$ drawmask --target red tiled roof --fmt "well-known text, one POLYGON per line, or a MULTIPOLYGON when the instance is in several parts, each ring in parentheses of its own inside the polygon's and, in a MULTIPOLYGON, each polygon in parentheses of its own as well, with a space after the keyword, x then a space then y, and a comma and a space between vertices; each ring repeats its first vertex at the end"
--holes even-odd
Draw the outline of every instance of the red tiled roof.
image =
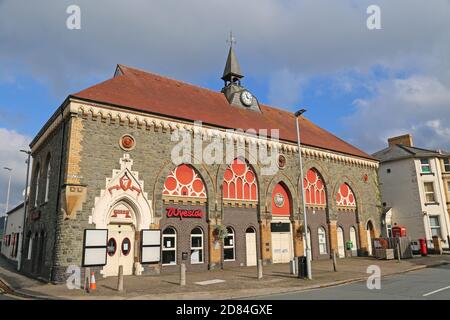
MULTIPOLYGON (((245 130, 252 128, 256 130, 263 129, 279 129, 280 139, 296 143, 297 139, 296 135, 295 122, 293 113, 260 104, 261 113, 230 105, 222 93, 214 91, 122 65, 118 65, 122 74, 72 95, 71 96, 76 98, 114 105, 165 116, 194 121, 199 120, 206 124, 233 129, 239 128, 245 130)), ((373 160, 374 158, 302 117, 300 123, 302 145, 306 145, 343 153, 373 160)))

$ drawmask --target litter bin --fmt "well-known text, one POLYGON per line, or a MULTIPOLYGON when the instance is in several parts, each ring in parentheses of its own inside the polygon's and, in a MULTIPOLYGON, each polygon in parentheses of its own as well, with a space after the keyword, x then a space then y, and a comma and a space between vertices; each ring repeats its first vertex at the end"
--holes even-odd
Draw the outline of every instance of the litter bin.
POLYGON ((307 261, 306 256, 299 256, 298 258, 297 256, 298 262, 298 278, 304 279, 307 278, 307 261))

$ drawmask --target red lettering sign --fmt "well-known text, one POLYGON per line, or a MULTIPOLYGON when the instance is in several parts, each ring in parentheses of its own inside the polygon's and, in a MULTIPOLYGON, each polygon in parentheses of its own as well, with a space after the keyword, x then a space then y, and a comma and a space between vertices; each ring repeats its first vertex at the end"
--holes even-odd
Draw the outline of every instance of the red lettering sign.
POLYGON ((117 217, 119 215, 125 215, 125 218, 131 218, 130 211, 128 210, 114 210, 112 215, 110 216, 113 217, 117 217))
POLYGON ((166 208, 166 214, 168 218, 178 218, 181 220, 184 218, 202 218, 204 214, 205 213, 198 209, 192 210, 188 210, 170 207, 166 208))

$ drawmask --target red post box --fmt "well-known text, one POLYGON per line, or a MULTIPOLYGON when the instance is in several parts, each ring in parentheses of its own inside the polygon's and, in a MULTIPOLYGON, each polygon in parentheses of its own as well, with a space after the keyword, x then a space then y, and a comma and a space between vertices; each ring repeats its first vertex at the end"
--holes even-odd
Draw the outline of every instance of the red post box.
POLYGON ((419 238, 420 246, 420 252, 422 256, 426 256, 427 254, 427 248, 426 239, 421 238, 420 240, 419 238))
POLYGON ((392 229, 393 238, 394 237, 406 237, 406 228, 404 227, 398 226, 394 226, 392 229))

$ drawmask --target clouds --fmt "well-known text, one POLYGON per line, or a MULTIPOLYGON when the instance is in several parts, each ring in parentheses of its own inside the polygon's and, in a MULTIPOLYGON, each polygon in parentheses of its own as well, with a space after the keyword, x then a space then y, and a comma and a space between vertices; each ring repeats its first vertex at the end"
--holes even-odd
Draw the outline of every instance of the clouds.
POLYGON ((67 87, 90 79, 110 76, 112 67, 117 63, 127 63, 187 80, 200 81, 214 74, 219 75, 226 56, 225 38, 228 31, 233 28, 238 40, 237 51, 248 73, 270 79, 274 73, 287 68, 290 72, 311 75, 319 73, 331 73, 348 67, 366 69, 376 62, 398 68, 404 67, 411 62, 426 64, 425 56, 433 54, 438 43, 442 46, 437 52, 449 51, 448 44, 440 44, 450 26, 448 1, 438 0, 425 4, 420 0, 390 1, 376 1, 382 8, 382 30, 370 31, 366 28, 366 7, 374 1, 334 1, 330 0, 282 1, 259 0, 239 1, 235 0, 221 1, 147 1, 141 0, 121 1, 117 0, 77 1, 82 13, 81 30, 70 30, 66 28, 67 8, 73 1, 39 0, 40 5, 30 6, 26 0, 10 0, 0 3, 0 56, 3 61, 19 61, 38 78, 49 83, 58 92, 65 92, 67 87))
POLYGON ((435 77, 427 76, 411 76, 404 79, 388 79, 375 84, 376 91, 374 96, 368 99, 355 100, 356 112, 344 119, 347 129, 346 134, 354 137, 353 142, 363 146, 369 151, 373 152, 386 146, 388 137, 406 133, 413 134, 415 145, 429 148, 450 150, 450 89, 435 77))
POLYGON ((26 169, 26 155, 18 150, 23 149, 28 149, 28 145, 31 140, 30 138, 19 133, 2 128, 0 128, 0 152, 0 215, 3 215, 5 210, 9 175, 8 171, 3 169, 3 167, 8 167, 14 169, 11 173, 11 192, 9 202, 9 209, 12 209, 16 205, 23 201, 23 190, 25 189, 26 169))
POLYGON ((425 3, 421 0, 306 0, 298 1, 254 0, 240 1, 166 0, 162 1, 134 0, 79 0, 75 2, 81 9, 81 30, 66 29, 67 7, 74 4, 73 0, 38 0, 32 7, 27 0, 0 0, 0 81, 12 83, 18 74, 29 74, 47 87, 62 101, 68 94, 111 76, 116 63, 123 63, 217 89, 222 85, 220 79, 227 52, 225 38, 231 29, 237 37, 236 51, 247 81, 252 79, 267 90, 257 96, 260 100, 282 107, 292 107, 301 104, 305 85, 316 76, 334 79, 335 83, 332 87, 320 88, 325 96, 337 91, 355 95, 354 106, 329 105, 342 111, 344 127, 338 133, 365 150, 371 151, 384 145, 387 135, 409 131, 416 134, 416 143, 423 142, 423 146, 447 145, 446 109, 450 84, 450 5, 448 0, 436 0, 425 3), (370 30, 366 29, 367 7, 373 3, 381 7, 382 30, 370 30), (373 75, 373 69, 380 67, 386 71, 386 76, 373 75), (361 95, 360 91, 371 92, 371 96, 361 95))

